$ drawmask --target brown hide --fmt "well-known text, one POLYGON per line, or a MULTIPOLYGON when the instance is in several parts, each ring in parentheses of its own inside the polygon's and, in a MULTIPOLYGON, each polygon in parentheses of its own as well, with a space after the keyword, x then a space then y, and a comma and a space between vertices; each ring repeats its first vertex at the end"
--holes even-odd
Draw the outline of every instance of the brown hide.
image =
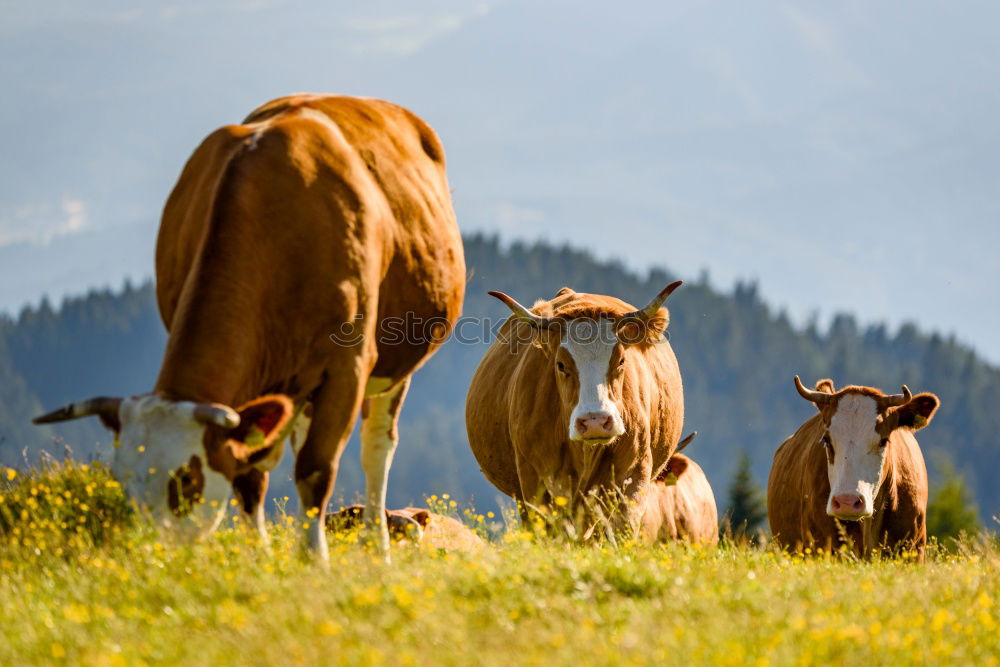
MULTIPOLYGON (((853 543, 855 555, 866 556, 880 549, 915 548, 921 556, 926 542, 926 510, 928 495, 927 473, 921 450, 911 428, 905 427, 895 428, 888 433, 887 453, 875 499, 873 516, 859 521, 837 521, 826 512, 830 489, 827 455, 821 440, 828 428, 824 416, 828 417, 836 407, 828 407, 808 420, 780 446, 775 454, 768 484, 768 515, 771 532, 777 541, 789 547, 809 546, 835 550, 845 543, 845 537, 853 543)), ((879 390, 866 387, 846 387, 837 394, 854 391, 877 398, 885 395, 879 390)), ((905 413, 905 407, 889 411, 888 424, 895 425, 892 415, 905 413)), ((927 393, 913 397, 913 402, 926 401, 927 393)), ((832 394, 832 384, 817 389, 832 394)))
MULTIPOLYGON (((165 206, 156 249, 157 300, 170 335, 155 392, 166 398, 239 405, 267 392, 284 393, 297 404, 313 400, 313 428, 299 454, 297 478, 314 480, 316 498, 304 498, 307 504, 320 503, 362 399, 368 378, 386 378, 391 384, 407 377, 437 349, 440 338, 388 343, 375 326, 387 318, 411 316, 439 322, 434 334, 448 333, 460 312, 466 282, 462 243, 451 205, 442 147, 433 130, 407 110, 381 100, 317 95, 297 95, 275 100, 253 111, 243 124, 223 127, 207 137, 191 156, 165 206), (343 346, 330 339, 337 334, 364 342, 343 346)), ((206 437, 210 464, 232 476, 235 470, 216 452, 222 434, 206 437)))
MULTIPOLYGON (((386 510, 386 520, 392 537, 396 542, 409 541, 418 541, 422 548, 454 551, 477 552, 483 550, 487 543, 467 526, 457 519, 432 512, 425 508, 408 507, 396 510, 386 510)), ((332 530, 349 530, 362 526, 364 505, 354 505, 326 516, 326 526, 332 530)))
MULTIPOLYGON (((227 126, 211 134, 191 156, 166 204, 157 243, 157 299, 170 336, 156 391, 166 397, 237 405, 268 391, 281 391, 295 400, 307 397, 344 356, 329 337, 362 315, 361 332, 374 333, 376 320, 413 314, 424 319, 439 318, 449 328, 459 314, 464 293, 465 271, 461 240, 451 205, 441 145, 431 128, 405 109, 381 100, 315 95, 298 95, 275 100, 252 112, 243 125, 227 126)), ((397 379, 407 376, 435 350, 436 344, 368 345, 366 361, 372 376, 397 379)))
POLYGON ((396 511, 415 520, 423 526, 423 535, 420 545, 426 548, 473 552, 482 551, 486 546, 486 542, 462 522, 452 517, 434 513, 422 508, 407 507, 396 511))
POLYGON ((648 542, 675 540, 685 540, 695 543, 714 545, 718 543, 718 513, 713 491, 703 471, 697 463, 682 454, 671 456, 663 475, 652 484, 646 500, 646 508, 641 525, 643 538, 648 542), (677 481, 670 484, 670 472, 677 481))
MULTIPOLYGON (((669 343, 628 345, 622 350, 626 363, 619 406, 626 432, 611 443, 597 447, 568 439, 568 417, 557 387, 553 355, 558 338, 546 345, 506 342, 504 336, 511 337, 516 326, 528 326, 512 317, 502 326, 500 338, 490 347, 475 373, 467 396, 466 419, 471 448, 487 478, 502 492, 520 500, 546 506, 554 495, 563 495, 577 503, 591 489, 620 489, 625 496, 624 517, 634 526, 642 512, 640 500, 649 487, 652 477, 663 468, 678 442, 683 421, 683 391, 679 366, 669 343)), ((610 296, 584 294, 563 288, 552 301, 538 303, 531 311, 547 316, 566 319, 597 316, 618 317, 636 308, 610 296)), ((668 314, 663 308, 659 315, 665 319, 668 314)))

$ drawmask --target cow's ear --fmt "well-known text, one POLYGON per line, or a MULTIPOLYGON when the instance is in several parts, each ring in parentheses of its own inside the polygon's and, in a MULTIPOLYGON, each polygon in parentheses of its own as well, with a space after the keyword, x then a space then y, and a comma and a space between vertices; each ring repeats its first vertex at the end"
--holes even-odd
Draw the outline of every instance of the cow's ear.
POLYGON ((660 308, 655 315, 645 320, 646 336, 646 341, 652 344, 661 342, 665 340, 669 340, 669 334, 667 331, 670 321, 669 312, 666 308, 660 308))
POLYGON ((422 528, 426 528, 430 520, 431 516, 430 511, 425 509, 419 509, 412 512, 410 516, 413 520, 420 524, 422 528))
POLYGON ((679 479, 686 471, 689 465, 689 460, 684 456, 679 455, 677 456, 673 456, 668 462, 667 469, 679 479))
POLYGON ((835 386, 832 380, 828 378, 825 378, 818 381, 815 385, 815 390, 825 393, 831 394, 835 393, 835 386))
POLYGON ((689 463, 688 459, 682 455, 675 455, 670 458, 661 472, 657 477, 657 481, 661 481, 667 486, 671 486, 677 484, 678 479, 685 473, 688 467, 689 463))
POLYGON ((554 298, 562 297, 563 296, 577 294, 574 290, 567 286, 564 286, 557 291, 554 298))
POLYGON ((233 450, 238 458, 259 467, 270 469, 277 461, 272 459, 274 454, 281 455, 280 440, 293 414, 292 402, 288 397, 281 395, 266 395, 246 403, 237 410, 240 417, 240 424, 229 431, 225 437, 234 444, 233 450))
POLYGON ((920 430, 930 423, 939 406, 939 400, 936 395, 929 393, 921 393, 912 397, 909 402, 897 408, 894 412, 897 422, 896 426, 920 430))
POLYGON ((618 341, 625 345, 640 344, 656 344, 670 339, 667 330, 669 323, 669 311, 665 308, 661 308, 652 317, 629 317, 621 319, 617 324, 616 335, 618 341))

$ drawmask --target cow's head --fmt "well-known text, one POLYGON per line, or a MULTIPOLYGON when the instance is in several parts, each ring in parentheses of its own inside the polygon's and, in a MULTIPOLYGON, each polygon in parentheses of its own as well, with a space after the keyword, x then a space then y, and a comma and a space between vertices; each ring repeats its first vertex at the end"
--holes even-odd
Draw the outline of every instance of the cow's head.
MULTIPOLYGON (((410 508, 401 510, 385 510, 386 523, 391 539, 397 542, 407 541, 417 543, 421 541, 431 516, 429 510, 410 508)), ((364 521, 364 505, 352 505, 326 515, 326 525, 328 529, 336 531, 347 531, 360 528, 364 521)))
POLYGON ((261 397, 236 410, 220 404, 165 400, 154 393, 127 398, 101 397, 73 403, 35 419, 34 423, 53 423, 95 414, 116 436, 111 470, 130 498, 150 513, 155 521, 164 525, 198 531, 213 529, 223 516, 231 490, 231 480, 254 464, 270 463, 272 453, 280 451, 280 437, 292 414, 291 401, 286 397, 277 395, 261 397))
MULTIPOLYGON (((546 316, 528 309, 502 292, 489 292, 508 306, 514 314, 517 322, 523 322, 533 328, 536 343, 545 351, 557 386, 569 440, 596 445, 609 444, 625 432, 622 401, 622 386, 629 369, 629 360, 642 348, 665 340, 669 317, 662 304, 682 282, 677 281, 667 286, 642 309, 617 314, 598 311, 546 316)), ((566 287, 557 296, 576 294, 566 287)))
POLYGON ((848 521, 872 516, 876 496, 886 474, 885 463, 893 431, 900 428, 919 430, 930 422, 940 403, 936 395, 928 393, 912 395, 904 384, 901 394, 889 395, 869 387, 849 386, 835 392, 831 379, 820 380, 813 391, 806 389, 796 375, 795 386, 801 396, 815 404, 820 411, 825 428, 822 438, 816 445, 824 448, 828 465, 830 493, 827 503, 827 514, 848 521))

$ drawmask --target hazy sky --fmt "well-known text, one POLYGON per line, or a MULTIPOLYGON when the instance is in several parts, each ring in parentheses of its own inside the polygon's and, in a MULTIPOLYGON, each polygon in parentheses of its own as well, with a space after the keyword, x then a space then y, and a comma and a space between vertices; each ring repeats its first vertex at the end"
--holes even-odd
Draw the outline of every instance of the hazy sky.
POLYGON ((914 320, 926 328, 959 335, 995 362, 1000 361, 1000 314, 995 287, 1000 283, 1000 43, 996 38, 1000 4, 924 2, 626 2, 595 4, 552 0, 323 2, 256 0, 127 3, 53 0, 44 3, 0 2, 0 79, 5 150, 0 151, 0 309, 12 311, 46 293, 56 297, 152 274, 152 251, 160 208, 185 159, 205 134, 221 124, 237 122, 259 103, 288 92, 324 91, 385 97, 408 106, 435 126, 444 140, 462 229, 497 231, 504 237, 566 241, 641 270, 661 264, 688 278, 708 267, 714 283, 727 290, 736 279, 757 278, 765 298, 798 318, 850 310, 863 322, 914 320))

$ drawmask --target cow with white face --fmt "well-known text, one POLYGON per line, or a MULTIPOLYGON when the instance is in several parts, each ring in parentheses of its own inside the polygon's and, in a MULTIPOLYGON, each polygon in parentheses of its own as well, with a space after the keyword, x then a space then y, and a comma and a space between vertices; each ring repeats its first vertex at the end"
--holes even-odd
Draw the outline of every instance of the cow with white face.
POLYGON ((227 502, 234 488, 247 514, 265 537, 263 505, 249 502, 245 482, 262 474, 259 467, 280 452, 280 445, 286 434, 293 413, 290 399, 279 395, 261 397, 236 410, 219 404, 164 400, 153 393, 126 398, 99 397, 71 404, 35 419, 35 423, 52 423, 95 414, 116 435, 111 468, 128 496, 158 524, 193 535, 213 530, 225 513, 227 502))
POLYGON ((901 394, 889 395, 871 387, 848 386, 836 391, 831 380, 821 380, 812 391, 805 388, 796 375, 795 384, 798 394, 818 407, 819 413, 803 424, 776 452, 768 486, 768 511, 772 534, 785 545, 814 545, 833 549, 850 541, 858 555, 870 555, 875 549, 895 549, 902 546, 915 548, 922 554, 926 539, 927 474, 921 451, 913 433, 930 423, 939 405, 938 397, 927 392, 913 396, 904 384, 901 394))
POLYGON ((639 310, 613 297, 579 293, 565 287, 550 301, 540 301, 530 310, 502 292, 491 292, 513 312, 479 366, 468 393, 466 416, 470 445, 487 478, 503 492, 534 507, 567 502, 575 508, 585 505, 592 492, 605 491, 619 499, 620 519, 635 526, 642 511, 638 501, 670 457, 678 441, 683 421, 683 393, 679 368, 666 333, 670 317, 663 303, 681 283, 677 281, 664 288, 649 304, 639 310))

